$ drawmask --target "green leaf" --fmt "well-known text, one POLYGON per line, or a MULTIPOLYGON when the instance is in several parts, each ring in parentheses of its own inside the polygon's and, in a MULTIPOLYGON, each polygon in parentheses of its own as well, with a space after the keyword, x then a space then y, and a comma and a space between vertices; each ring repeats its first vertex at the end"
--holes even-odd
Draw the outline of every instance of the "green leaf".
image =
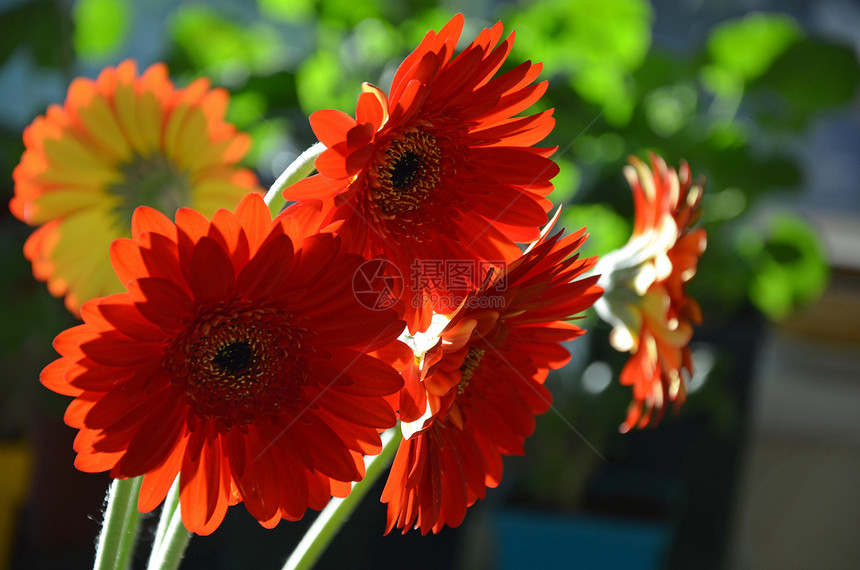
POLYGON ((631 232, 631 227, 628 221, 605 204, 566 205, 562 211, 561 219, 567 232, 571 233, 583 227, 587 228, 589 236, 582 248, 581 252, 583 256, 602 255, 608 252, 621 247, 626 243, 631 232))
POLYGON ((171 28, 174 41, 185 53, 198 70, 205 70, 210 74, 225 72, 240 76, 253 72, 268 72, 282 68, 287 54, 282 39, 276 30, 266 22, 258 21, 249 23, 236 21, 204 5, 188 6, 175 13, 171 28))
POLYGON ((693 117, 697 108, 698 100, 698 95, 694 87, 689 84, 676 84, 655 89, 649 93, 643 102, 648 123, 655 134, 664 138, 673 136, 681 130, 693 117))
POLYGON ((558 157, 556 159, 560 168, 559 174, 553 179, 554 190, 549 197, 555 204, 563 204, 569 201, 575 195, 580 183, 581 174, 578 165, 573 161, 558 157))
POLYGON ((801 126, 811 119, 816 113, 829 108, 848 103, 853 100, 860 85, 860 68, 854 51, 849 47, 812 39, 808 39, 791 47, 771 66, 769 70, 750 86, 780 93, 788 105, 781 109, 781 121, 801 126))
POLYGON ((353 27, 368 18, 374 18, 383 16, 382 8, 380 5, 380 0, 327 0, 318 4, 321 19, 325 20, 333 24, 338 24, 348 28, 353 27))
POLYGON ((15 52, 26 46, 34 56, 37 63, 41 66, 61 66, 71 49, 70 40, 66 32, 71 20, 70 8, 64 3, 57 3, 51 0, 32 0, 16 5, 0 8, 0 62, 5 62, 15 52))
POLYGON ((614 125, 623 125, 629 122, 635 102, 635 86, 631 74, 645 60, 651 41, 651 7, 643 0, 550 0, 530 3, 511 12, 506 20, 517 32, 514 55, 518 59, 543 62, 546 75, 561 74, 568 77, 574 90, 586 100, 600 105, 608 122, 614 125))
POLYGON ((263 117, 267 109, 267 103, 266 98, 261 92, 246 89, 237 93, 232 94, 228 111, 227 120, 239 129, 244 129, 258 121, 263 117))
POLYGON ((315 15, 314 0, 257 0, 261 14, 267 17, 289 22, 302 21, 310 19, 315 15))
POLYGON ((742 252, 753 261, 755 272, 749 291, 750 298, 756 306, 772 319, 781 319, 790 315, 798 306, 812 302, 820 296, 828 282, 829 270, 819 235, 804 221, 791 214, 783 214, 774 217, 770 222, 762 239, 753 239, 742 252))
POLYGON ((117 51, 121 46, 126 36, 130 21, 130 5, 128 0, 79 0, 75 5, 73 11, 73 18, 75 23, 73 40, 76 51, 82 57, 95 59, 104 58, 117 51))
POLYGON ((298 98, 303 111, 308 114, 320 109, 327 108, 337 109, 349 113, 354 112, 356 101, 360 91, 360 81, 354 81, 344 78, 341 63, 337 56, 329 51, 319 51, 306 60, 298 70, 296 75, 298 98))
POLYGON ((745 80, 749 80, 759 76, 791 45, 798 41, 801 35, 800 28, 790 16, 778 13, 757 13, 749 14, 740 19, 727 22, 715 27, 708 40, 708 51, 716 64, 727 71, 735 73, 745 80))

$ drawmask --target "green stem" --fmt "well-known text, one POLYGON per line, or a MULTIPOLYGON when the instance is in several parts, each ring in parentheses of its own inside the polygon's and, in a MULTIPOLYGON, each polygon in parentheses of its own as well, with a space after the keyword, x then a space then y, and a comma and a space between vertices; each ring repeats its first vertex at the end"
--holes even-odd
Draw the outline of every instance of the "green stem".
POLYGON ((179 507, 179 487, 177 478, 166 497, 148 564, 148 568, 152 570, 174 570, 178 568, 186 548, 191 538, 192 534, 186 530, 182 522, 181 511, 179 507))
POLYGON ((139 487, 139 483, 137 489, 133 494, 131 505, 129 509, 121 538, 120 549, 115 568, 120 569, 129 568, 134 550, 137 541, 139 530, 141 513, 136 507, 136 498, 139 487))
POLYGON ((282 195, 282 190, 288 186, 308 176, 314 169, 314 161, 326 148, 323 144, 318 142, 313 145, 296 158, 272 184, 265 197, 266 204, 268 204, 273 216, 280 212, 286 201, 282 195))
POLYGON ((179 498, 179 486, 177 477, 170 489, 165 499, 160 516, 158 525, 154 537, 149 566, 154 568, 151 563, 154 556, 167 535, 171 520, 174 514, 178 510, 179 498))
POLYGON ((366 458, 366 474, 362 480, 354 484, 351 493, 345 498, 332 498, 328 505, 320 513, 292 553, 282 570, 307 570, 313 566, 333 539, 345 521, 358 505, 383 472, 389 467, 402 438, 400 428, 397 426, 382 434, 383 448, 379 455, 366 458))
POLYGON ((108 495, 108 501, 101 533, 99 537, 95 561, 93 570, 113 570, 126 568, 130 561, 137 535, 140 518, 140 514, 136 507, 137 496, 142 482, 142 477, 127 479, 115 479, 111 485, 108 495))

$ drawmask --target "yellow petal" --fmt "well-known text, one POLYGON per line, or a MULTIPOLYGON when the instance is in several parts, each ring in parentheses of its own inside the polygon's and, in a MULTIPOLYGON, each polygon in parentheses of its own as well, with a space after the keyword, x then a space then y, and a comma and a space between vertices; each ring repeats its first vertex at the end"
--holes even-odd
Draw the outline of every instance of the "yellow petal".
MULTIPOLYGON (((144 155, 150 154, 156 148, 146 139, 145 127, 138 123, 136 107, 144 103, 136 96, 134 87, 130 84, 118 83, 114 96, 114 103, 118 120, 123 131, 137 154, 144 155)), ((155 122, 156 127, 160 125, 160 120, 155 122)))
POLYGON ((63 217, 88 208, 115 208, 119 203, 119 199, 104 192, 85 187, 67 187, 45 193, 34 201, 33 217, 31 223, 40 224, 54 218, 63 217))
POLYGON ((163 126, 165 119, 165 111, 161 102, 156 95, 148 92, 140 95, 136 105, 136 110, 137 124, 142 136, 145 146, 141 149, 141 153, 145 156, 150 153, 163 150, 164 140, 163 126))
POLYGON ((112 273, 109 256, 109 243, 122 233, 117 229, 111 212, 103 210, 90 209, 69 217, 57 226, 57 244, 48 252, 44 252, 45 256, 53 265, 53 273, 49 281, 49 288, 54 295, 64 294, 68 288, 80 303, 105 291, 115 292, 121 290, 119 280, 112 273))
POLYGON ((179 105, 173 111, 167 119, 163 135, 163 148, 165 155, 169 157, 177 164, 181 164, 182 157, 179 148, 178 139, 182 131, 185 127, 186 118, 190 111, 188 105, 179 105))
POLYGON ((109 104, 100 94, 92 98, 88 105, 78 109, 78 114, 87 127, 87 134, 95 140, 100 146, 101 151, 111 156, 111 162, 126 162, 131 154, 131 148, 128 140, 117 122, 117 118, 109 104))
POLYGON ((44 178, 60 182, 66 182, 66 173, 89 183, 96 184, 106 179, 115 178, 117 173, 110 156, 106 155, 95 148, 85 145, 72 136, 65 136, 60 139, 46 139, 43 144, 44 153, 53 168, 45 173, 44 178), (58 181, 56 171, 64 171, 58 181))

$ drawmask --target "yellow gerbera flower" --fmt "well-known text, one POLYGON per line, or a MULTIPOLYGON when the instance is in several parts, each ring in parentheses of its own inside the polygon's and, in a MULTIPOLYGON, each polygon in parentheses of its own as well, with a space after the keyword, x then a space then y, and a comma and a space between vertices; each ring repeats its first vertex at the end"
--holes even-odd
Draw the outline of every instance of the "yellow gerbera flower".
POLYGON ((223 120, 229 97, 224 89, 211 89, 207 79, 198 79, 184 88, 176 88, 168 77, 166 65, 156 63, 138 77, 136 62, 127 59, 115 68, 105 68, 96 79, 77 78, 71 83, 64 106, 53 105, 23 132, 25 151, 14 172, 15 194, 10 203, 10 212, 26 223, 40 227, 28 238, 23 251, 32 264, 35 277, 47 282, 51 294, 64 297, 67 308, 77 315, 83 301, 123 290, 109 261, 109 244, 116 238, 130 236, 132 211, 140 205, 148 205, 170 216, 180 207, 189 206, 210 217, 219 207, 232 209, 247 192, 260 191, 254 173, 237 165, 250 147, 250 138, 223 120))

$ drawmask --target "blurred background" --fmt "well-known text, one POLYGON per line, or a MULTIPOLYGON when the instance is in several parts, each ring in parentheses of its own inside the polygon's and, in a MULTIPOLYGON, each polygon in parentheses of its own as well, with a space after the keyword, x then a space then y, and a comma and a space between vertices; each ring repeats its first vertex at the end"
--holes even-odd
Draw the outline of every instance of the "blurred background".
MULTIPOLYGON (((568 230, 589 226, 588 254, 602 254, 625 243, 632 227, 632 201, 621 171, 628 155, 657 151, 673 166, 685 158, 707 181, 703 220, 709 243, 690 288, 706 316, 692 343, 696 368, 686 406, 653 429, 619 434, 631 392, 616 381, 625 358, 607 345, 608 328, 591 315, 583 323, 590 333, 572 344, 573 362, 548 380, 556 406, 540 419, 523 458, 510 458, 502 485, 471 509, 463 526, 426 538, 414 533, 383 537, 385 509, 370 496, 319 563, 319 568, 372 568, 405 563, 417 568, 593 567, 598 568, 855 568, 860 556, 856 533, 860 525, 860 267, 860 2, 845 0, 547 0, 533 1, 255 0, 0 0, 0 187, 5 205, 13 193, 12 172, 22 154, 21 131, 50 104, 63 102, 69 81, 133 56, 141 67, 163 60, 180 86, 201 75, 232 92, 229 119, 255 140, 247 161, 265 188, 314 139, 306 117, 315 110, 332 107, 352 114, 362 80, 386 87, 399 63, 429 29, 439 30, 456 11, 466 14, 465 42, 500 19, 517 35, 508 67, 527 59, 543 62, 549 90, 538 106, 555 108, 557 125, 547 144, 559 145, 555 203, 565 203, 564 222, 568 230)), ((108 477, 78 473, 73 469, 72 430, 61 423, 67 401, 37 384, 40 369, 54 358, 51 339, 76 322, 32 275, 20 249, 31 230, 2 209, 0 222, 0 568, 89 568, 108 477)), ((193 539, 183 568, 278 568, 313 517, 265 531, 239 506, 212 536, 193 539)))

